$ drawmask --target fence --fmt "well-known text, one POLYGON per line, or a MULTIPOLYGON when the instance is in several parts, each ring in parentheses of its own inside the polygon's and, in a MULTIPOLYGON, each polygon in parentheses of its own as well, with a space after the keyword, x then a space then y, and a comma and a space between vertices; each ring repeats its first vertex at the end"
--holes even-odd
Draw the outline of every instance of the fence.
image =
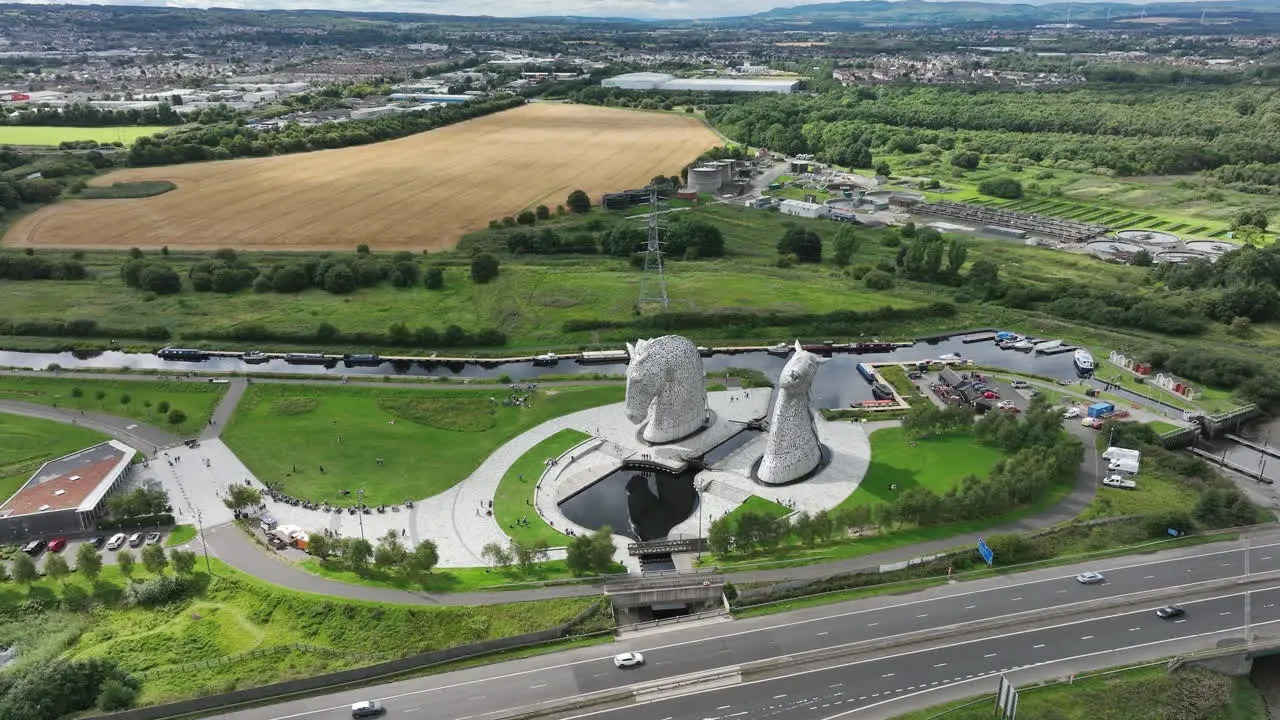
POLYGON ((347 684, 384 678, 437 665, 514 649, 539 645, 573 637, 586 637, 601 634, 592 632, 581 636, 569 635, 573 628, 600 609, 603 601, 591 605, 576 617, 555 628, 414 655, 359 668, 161 705, 139 708, 92 717, 96 720, 155 720, 216 710, 227 711, 238 705, 253 703, 319 690, 332 690, 347 684))

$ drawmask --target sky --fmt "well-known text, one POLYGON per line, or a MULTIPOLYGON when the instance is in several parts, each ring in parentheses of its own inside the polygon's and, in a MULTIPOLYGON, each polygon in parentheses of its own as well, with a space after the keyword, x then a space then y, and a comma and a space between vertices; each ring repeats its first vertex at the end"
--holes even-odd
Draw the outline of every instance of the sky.
MULTIPOLYGON (((90 4, 202 8, 217 7, 244 9, 315 9, 374 12, 409 12, 474 16, 519 17, 566 15, 611 17, 684 19, 749 15, 775 8, 807 4, 814 4, 814 0, 16 0, 30 4, 90 4)), ((1042 4, 1053 0, 986 0, 999 3, 1022 2, 1042 4)), ((1141 4, 1149 0, 1121 0, 1133 4, 1141 4)))

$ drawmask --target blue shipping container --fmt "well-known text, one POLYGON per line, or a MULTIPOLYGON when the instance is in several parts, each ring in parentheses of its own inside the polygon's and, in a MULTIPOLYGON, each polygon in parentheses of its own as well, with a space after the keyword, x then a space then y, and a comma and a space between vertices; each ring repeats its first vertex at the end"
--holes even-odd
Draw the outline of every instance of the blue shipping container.
POLYGON ((1102 402, 1089 406, 1087 413, 1088 417, 1095 418, 1100 417, 1106 414, 1114 411, 1114 405, 1108 402, 1102 402))

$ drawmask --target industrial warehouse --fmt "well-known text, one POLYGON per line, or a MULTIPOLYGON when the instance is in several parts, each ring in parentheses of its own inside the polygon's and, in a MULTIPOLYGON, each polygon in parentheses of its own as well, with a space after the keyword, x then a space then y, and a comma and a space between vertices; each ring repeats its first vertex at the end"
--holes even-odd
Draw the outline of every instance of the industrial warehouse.
POLYGON ((126 474, 136 453, 134 449, 114 439, 50 461, 41 466, 24 485, 0 506, 0 541, 11 542, 24 541, 32 537, 78 533, 91 529, 102 512, 107 497, 126 474))
POLYGON ((613 87, 626 90, 649 90, 711 92, 743 92, 789 94, 794 92, 799 83, 799 79, 789 78, 752 79, 744 78, 677 78, 672 74, 645 72, 637 72, 617 76, 603 80, 602 87, 613 87))

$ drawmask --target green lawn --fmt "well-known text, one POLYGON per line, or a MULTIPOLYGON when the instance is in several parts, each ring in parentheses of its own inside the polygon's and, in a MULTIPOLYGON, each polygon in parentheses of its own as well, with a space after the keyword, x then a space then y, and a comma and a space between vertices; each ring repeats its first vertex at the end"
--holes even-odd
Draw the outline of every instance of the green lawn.
POLYGON ((514 540, 531 543, 544 538, 552 547, 562 545, 566 542, 566 536, 550 527, 532 507, 535 488, 545 468, 544 462, 547 458, 556 457, 590 437, 587 433, 565 428, 539 443, 524 454, 511 466, 500 482, 494 498, 495 519, 506 534, 514 540), (527 518, 528 526, 516 525, 521 518, 527 518))
POLYGON ((45 420, 9 414, 0 413, 0 503, 4 502, 25 483, 40 465, 47 461, 108 440, 108 436, 86 428, 45 420))
MULTIPOLYGON (((424 388, 280 385, 253 384, 247 391, 222 437, 260 480, 284 483, 285 491, 297 497, 338 502, 340 489, 365 490, 366 504, 394 503, 436 495, 466 478, 498 447, 522 432, 549 419, 583 409, 621 401, 625 390, 619 386, 542 389, 534 394, 531 407, 504 407, 507 390, 492 387, 471 391, 449 391, 424 388)), ((354 494, 343 502, 355 502, 354 494)))
MULTIPOLYGON (((395 657, 537 630, 566 622, 597 600, 591 597, 473 607, 415 606, 365 602, 287 591, 248 577, 214 559, 215 578, 193 598, 157 608, 123 608, 115 604, 124 583, 115 565, 107 565, 95 586, 75 575, 64 586, 43 578, 29 589, 10 582, 0 584, 0 606, 12 607, 31 598, 50 610, 31 611, 7 623, 0 621, 0 644, 16 640, 25 659, 49 661, 59 658, 111 657, 129 672, 147 672, 141 702, 148 704, 206 695, 370 664, 380 657, 395 657), (242 652, 302 642, 336 651, 324 654, 295 650, 206 667, 191 667, 188 663, 219 660, 242 652), (68 613, 54 610, 59 600, 67 604, 68 613)), ((139 566, 136 578, 147 577, 139 566)))
POLYGON ((1161 421, 1153 421, 1146 423, 1151 429, 1158 434, 1162 434, 1181 429, 1181 426, 1172 423, 1161 421))
POLYGON ((138 138, 165 131, 172 128, 164 126, 80 127, 0 125, 0 145, 35 145, 56 146, 65 141, 84 141, 88 140, 106 144, 118 141, 128 145, 138 138))
POLYGON ((1175 510, 1191 510, 1199 499, 1200 491, 1175 477, 1169 477, 1148 468, 1134 478, 1138 487, 1132 490, 1101 487, 1090 506, 1079 517, 1086 520, 1094 518, 1152 514, 1175 510))
MULTIPOLYGON (((1039 720, 1161 720, 1167 718, 1203 718, 1207 720, 1264 720, 1267 716, 1265 701, 1247 677, 1233 678, 1192 667, 1172 674, 1160 665, 1062 683, 1041 686, 1024 685, 1019 688, 1018 717, 1039 720)), ((960 701, 897 716, 894 720, 925 720, 943 715, 948 720, 990 720, 993 716, 993 699, 983 702, 960 701)), ((988 691, 990 699, 994 697, 998 679, 993 678, 973 684, 975 692, 988 691)))
POLYGON ((891 501, 913 487, 923 486, 940 495, 969 475, 986 477, 1003 455, 999 450, 979 443, 966 433, 918 440, 913 448, 902 427, 876 429, 870 436, 871 462, 866 474, 857 488, 841 505, 873 505, 891 501), (889 489, 896 484, 896 491, 889 489))
POLYGON ((165 543, 166 546, 179 546, 192 540, 197 536, 197 530, 195 526, 187 525, 177 525, 170 532, 167 537, 165 543))
POLYGON ((201 381, 107 380, 84 374, 63 373, 60 377, 0 376, 0 399, 21 401, 108 414, 133 419, 181 434, 195 432, 205 425, 225 390, 225 386, 201 381), (172 408, 183 409, 188 419, 179 426, 173 426, 156 410, 160 402, 168 402, 172 408), (129 403, 121 403, 126 395, 129 403))
MULTIPOLYGON (((326 578, 352 584, 402 590, 434 592, 472 592, 529 589, 527 583, 568 580, 576 578, 568 569, 564 561, 552 561, 536 564, 531 572, 525 573, 513 566, 503 569, 493 569, 481 567, 465 568, 438 568, 420 581, 415 581, 398 572, 387 571, 371 566, 362 572, 351 571, 310 558, 297 564, 301 569, 326 578)), ((617 565, 613 572, 626 573, 625 567, 617 565)))
POLYGON ((761 514, 774 519, 785 517, 791 513, 792 509, 771 500, 752 494, 747 500, 725 516, 735 524, 738 517, 749 512, 757 514, 761 514))

